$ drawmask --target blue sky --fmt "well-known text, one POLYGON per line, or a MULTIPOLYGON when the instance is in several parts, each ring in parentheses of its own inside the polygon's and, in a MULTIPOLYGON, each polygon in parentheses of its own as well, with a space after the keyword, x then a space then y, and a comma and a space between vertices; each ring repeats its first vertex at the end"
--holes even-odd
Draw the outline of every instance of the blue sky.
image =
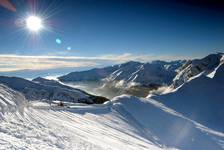
MULTIPOLYGON (((114 58, 108 60, 108 64, 126 61, 130 59, 148 61, 154 59, 163 59, 167 60, 174 59, 191 58, 203 56, 218 51, 223 51, 224 45, 224 17, 223 4, 216 0, 211 1, 209 0, 201 1, 203 0, 185 0, 181 1, 173 0, 168 1, 164 0, 152 1, 154 0, 113 0, 109 1, 105 0, 76 0, 78 1, 61 0, 28 0, 15 0, 11 3, 16 7, 17 11, 12 12, 0 6, 0 57, 6 59, 10 56, 11 61, 7 65, 0 62, 0 66, 4 66, 2 71, 18 70, 23 69, 32 69, 32 67, 26 67, 26 62, 17 66, 7 68, 6 66, 17 63, 16 59, 23 57, 24 59, 33 58, 32 56, 38 56, 39 61, 49 56, 59 57, 60 60, 63 57, 77 57, 80 63, 80 56, 84 62, 91 60, 93 66, 101 65, 102 59, 114 58), (43 17, 45 28, 40 33, 36 34, 31 33, 23 26, 18 24, 18 22, 34 12, 34 9, 36 14, 43 17), (61 40, 61 44, 56 43, 57 38, 61 40), (71 50, 66 49, 71 46, 71 50)), ((75 64, 78 60, 73 58, 73 63, 66 61, 65 66, 70 67, 75 64)), ((39 63, 35 69, 46 69, 48 67, 42 67, 39 63)), ((91 66, 89 63, 85 66, 91 66)))

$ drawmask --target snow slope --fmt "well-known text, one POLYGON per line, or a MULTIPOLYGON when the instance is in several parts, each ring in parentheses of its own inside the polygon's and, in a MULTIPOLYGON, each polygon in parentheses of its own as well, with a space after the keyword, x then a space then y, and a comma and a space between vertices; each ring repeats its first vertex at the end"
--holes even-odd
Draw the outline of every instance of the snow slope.
POLYGON ((145 99, 139 99, 135 97, 126 97, 122 96, 114 99, 116 101, 115 106, 117 105, 121 107, 116 108, 121 111, 121 113, 128 115, 139 124, 144 133, 147 133, 147 135, 152 135, 158 139, 157 141, 169 147, 175 147, 180 149, 189 150, 200 150, 198 149, 208 150, 223 149, 224 134, 207 128, 194 121, 187 118, 171 109, 156 101, 152 99, 147 100, 145 99))
POLYGON ((182 85, 182 86, 175 91, 170 93, 152 97, 153 98, 163 103, 167 106, 177 111, 182 113, 188 117, 214 129, 224 132, 224 120, 223 116, 224 112, 224 98, 223 100, 224 94, 224 63, 217 68, 215 76, 212 79, 204 75, 200 75, 182 85))
POLYGON ((51 101, 56 100, 70 102, 86 103, 90 104, 95 103, 102 103, 108 100, 104 98, 91 95, 83 91, 63 85, 55 81, 47 80, 46 79, 42 80, 41 79, 41 78, 31 81, 21 78, 16 77, 12 77, 0 76, 0 83, 6 85, 11 88, 22 93, 28 100, 46 100, 51 101))
POLYGON ((30 149, 28 150, 43 149, 56 150, 60 149, 77 150, 105 150, 109 149, 118 150, 135 150, 137 149, 142 150, 146 149, 161 150, 161 147, 146 139, 142 135, 143 133, 132 123, 131 125, 121 115, 110 107, 106 105, 104 106, 78 106, 72 109, 51 109, 47 107, 30 107, 25 109, 23 115, 15 114, 5 115, 3 120, 1 120, 0 129, 0 149, 30 149))
POLYGON ((21 94, 11 89, 4 85, 0 84, 0 119, 2 118, 5 113, 12 113, 16 112, 23 113, 24 106, 26 105, 26 101, 25 97, 21 94))
POLYGON ((106 150, 110 149, 115 150, 149 150, 174 149, 174 148, 190 150, 199 150, 197 149, 209 150, 213 149, 218 150, 224 148, 224 134, 204 127, 197 123, 184 117, 180 114, 153 100, 141 99, 124 95, 119 97, 114 98, 111 102, 108 102, 103 105, 78 105, 71 108, 57 108, 49 106, 45 103, 34 101, 30 102, 30 106, 25 108, 23 114, 16 113, 4 115, 4 119, 1 119, 0 128, 0 149, 44 149, 55 150, 59 149, 78 150, 86 149, 93 150, 106 150))

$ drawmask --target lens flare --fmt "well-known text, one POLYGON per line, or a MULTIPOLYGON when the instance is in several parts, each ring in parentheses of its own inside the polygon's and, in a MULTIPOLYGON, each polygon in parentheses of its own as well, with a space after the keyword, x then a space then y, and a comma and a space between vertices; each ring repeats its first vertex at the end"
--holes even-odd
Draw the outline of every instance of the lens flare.
POLYGON ((68 45, 67 50, 70 51, 71 49, 70 45, 69 47, 68 45))
POLYGON ((16 12, 16 9, 14 5, 8 0, 0 0, 0 6, 4 7, 5 8, 14 12, 16 12))
POLYGON ((61 44, 62 43, 61 39, 58 38, 54 41, 58 44, 61 44))

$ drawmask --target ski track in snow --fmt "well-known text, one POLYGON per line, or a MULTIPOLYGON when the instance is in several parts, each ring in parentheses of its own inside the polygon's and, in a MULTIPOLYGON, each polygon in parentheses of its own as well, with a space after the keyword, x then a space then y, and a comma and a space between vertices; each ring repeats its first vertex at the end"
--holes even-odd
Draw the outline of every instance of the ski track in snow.
MULTIPOLYGON (((163 133, 156 135, 158 125, 158 118, 165 117, 164 119, 171 123, 171 127, 173 122, 187 122, 188 127, 192 126, 192 132, 203 137, 192 139, 201 144, 206 141, 209 142, 219 149, 224 149, 224 134, 213 130, 185 117, 181 114, 152 99, 138 99, 134 97, 130 97, 125 95, 113 99, 112 101, 101 105, 76 105, 71 108, 67 108, 52 106, 46 103, 37 101, 30 102, 24 109, 22 113, 18 111, 12 112, 5 112, 0 121, 0 150, 7 149, 18 150, 41 150, 45 149, 52 150, 59 150, 63 149, 68 150, 160 150, 175 149, 173 148, 166 148, 164 141, 164 132, 168 132, 170 124, 164 125, 164 128, 161 128, 163 133), (144 111, 147 110, 147 114, 142 113, 141 110, 135 110, 131 107, 136 107, 144 111), (148 126, 150 122, 152 129, 148 126), (202 142, 198 141, 199 139, 203 140, 202 142), (150 118, 154 123, 149 121, 150 118), (154 114, 151 112, 157 112, 154 114)), ((176 141, 170 137, 168 142, 176 141)), ((171 135, 176 134, 175 131, 171 131, 171 135)), ((185 140, 189 140, 186 136, 185 140)), ((178 137, 178 132, 176 136, 178 137)))
POLYGON ((24 114, 16 113, 7 113, 0 124, 0 149, 44 149, 55 150, 59 149, 84 150, 90 150, 95 149, 99 150, 104 149, 108 150, 112 149, 123 150, 150 149, 157 150, 161 149, 153 143, 141 136, 143 134, 134 127, 130 125, 116 111, 112 110, 108 107, 90 107, 64 110, 66 109, 58 109, 56 110, 48 108, 34 108, 30 107, 24 109, 24 114))

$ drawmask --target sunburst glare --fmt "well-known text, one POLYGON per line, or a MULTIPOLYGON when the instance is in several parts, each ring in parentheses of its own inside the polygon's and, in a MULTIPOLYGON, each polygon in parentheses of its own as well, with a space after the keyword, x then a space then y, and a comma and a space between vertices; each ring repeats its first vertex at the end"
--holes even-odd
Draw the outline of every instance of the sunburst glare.
POLYGON ((36 32, 40 31, 43 27, 43 23, 41 18, 37 16, 29 16, 26 20, 26 26, 30 31, 38 33, 36 32))

